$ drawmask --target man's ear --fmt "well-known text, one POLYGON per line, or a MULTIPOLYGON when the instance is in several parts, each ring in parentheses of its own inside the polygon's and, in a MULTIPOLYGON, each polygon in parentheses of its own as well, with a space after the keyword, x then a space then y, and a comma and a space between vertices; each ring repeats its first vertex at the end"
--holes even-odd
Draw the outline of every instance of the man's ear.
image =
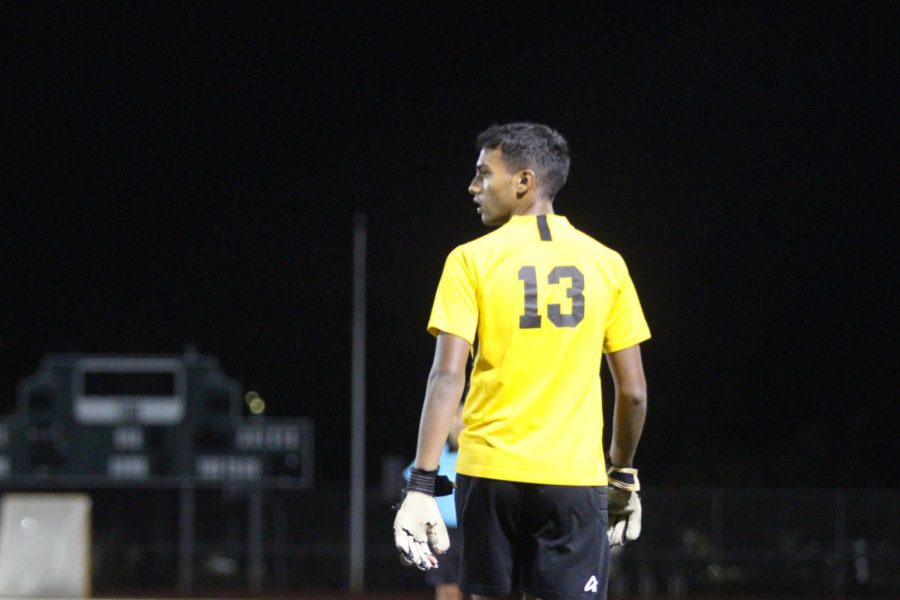
POLYGON ((533 170, 521 170, 517 175, 518 179, 516 184, 517 190, 516 189, 518 195, 524 195, 529 190, 533 188, 535 184, 535 176, 533 170))

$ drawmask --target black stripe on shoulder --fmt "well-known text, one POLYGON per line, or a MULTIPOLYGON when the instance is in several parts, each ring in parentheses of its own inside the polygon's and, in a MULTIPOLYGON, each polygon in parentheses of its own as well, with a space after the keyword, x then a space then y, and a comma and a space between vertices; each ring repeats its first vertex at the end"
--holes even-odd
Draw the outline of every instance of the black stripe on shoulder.
POLYGON ((552 241, 551 233, 549 227, 546 215, 537 215, 537 223, 541 241, 552 241))

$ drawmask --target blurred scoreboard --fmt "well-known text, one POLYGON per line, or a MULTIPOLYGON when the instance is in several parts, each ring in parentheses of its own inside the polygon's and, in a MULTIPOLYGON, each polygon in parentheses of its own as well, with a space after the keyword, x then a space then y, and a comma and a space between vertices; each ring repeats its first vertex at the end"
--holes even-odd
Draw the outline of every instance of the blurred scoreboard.
POLYGON ((36 373, 18 384, 16 415, 0 422, 0 479, 21 476, 53 478, 66 475, 138 482, 163 477, 184 477, 213 482, 283 479, 292 486, 305 487, 313 485, 313 423, 307 418, 275 418, 245 414, 240 384, 222 373, 217 360, 212 356, 191 353, 169 356, 47 355, 36 373))

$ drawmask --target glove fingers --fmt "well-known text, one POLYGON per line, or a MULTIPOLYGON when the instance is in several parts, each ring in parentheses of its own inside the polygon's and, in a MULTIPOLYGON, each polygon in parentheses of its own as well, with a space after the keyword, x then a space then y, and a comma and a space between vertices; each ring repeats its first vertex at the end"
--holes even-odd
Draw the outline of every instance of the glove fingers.
POLYGON ((394 534, 395 540, 395 544, 400 554, 401 559, 406 565, 410 565, 414 564, 413 553, 411 547, 410 548, 412 540, 406 531, 398 527, 395 527, 394 534))
POLYGON ((616 545, 624 545, 626 541, 626 534, 628 522, 626 518, 622 518, 616 525, 614 532, 614 536, 616 541, 616 545))
POLYGON ((429 559, 430 553, 427 549, 426 542, 418 542, 414 541, 411 547, 413 558, 413 564, 420 570, 424 571, 429 569, 433 565, 429 559))
POLYGON ((630 512, 627 520, 626 535, 625 539, 628 541, 634 541, 640 536, 641 530, 642 507, 638 495, 634 494, 629 502, 629 506, 630 512))
POLYGON ((624 544, 638 539, 641 532, 641 521, 642 511, 639 495, 630 491, 624 494, 619 490, 611 489, 608 513, 609 524, 608 529, 608 538, 611 546, 624 544))
POLYGON ((639 519, 630 518, 627 523, 625 531, 625 540, 629 542, 637 540, 640 535, 641 531, 641 525, 639 519))
POLYGON ((442 553, 446 552, 449 548, 450 544, 449 535, 446 527, 443 522, 429 524, 428 533, 428 541, 431 547, 435 552, 442 553))
POLYGON ((432 551, 432 547, 438 552, 446 551, 449 547, 449 536, 433 497, 414 491, 407 493, 397 513, 394 523, 395 544, 403 562, 414 565, 422 571, 437 567, 438 562, 432 551))
POLYGON ((437 566, 437 561, 428 547, 427 542, 415 540, 411 535, 400 535, 406 539, 397 539, 396 544, 402 560, 406 565, 414 565, 419 569, 424 571, 437 566))
POLYGON ((407 536, 403 532, 399 532, 395 530, 395 545, 401 556, 405 561, 409 562, 411 555, 408 542, 407 536))
POLYGON ((420 537, 413 534, 408 528, 404 528, 401 524, 396 524, 394 534, 395 540, 395 544, 400 554, 401 561, 407 565, 414 565, 421 570, 427 570, 436 566, 437 562, 429 549, 424 534, 420 537))
POLYGON ((627 519, 617 514, 614 518, 609 530, 610 546, 624 545, 625 541, 625 535, 627 524, 627 519))

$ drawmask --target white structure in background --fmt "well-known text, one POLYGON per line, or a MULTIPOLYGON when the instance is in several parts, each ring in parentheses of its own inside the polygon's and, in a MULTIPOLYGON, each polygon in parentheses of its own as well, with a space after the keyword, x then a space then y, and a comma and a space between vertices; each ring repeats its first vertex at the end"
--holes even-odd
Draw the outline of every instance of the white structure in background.
POLYGON ((90 598, 91 571, 90 564, 91 540, 91 499, 84 494, 38 494, 13 493, 4 495, 0 515, 0 597, 73 598, 90 598))

